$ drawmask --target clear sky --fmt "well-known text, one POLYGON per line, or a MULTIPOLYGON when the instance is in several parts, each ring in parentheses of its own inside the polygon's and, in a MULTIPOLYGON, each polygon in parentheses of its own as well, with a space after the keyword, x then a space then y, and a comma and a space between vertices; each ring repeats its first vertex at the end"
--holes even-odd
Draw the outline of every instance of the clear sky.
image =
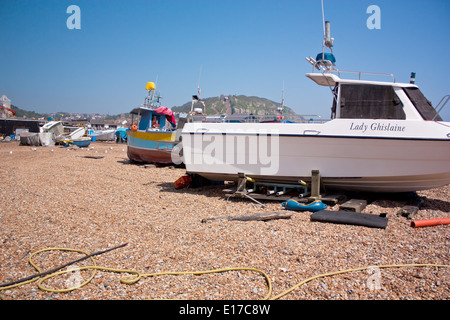
MULTIPOLYGON (((313 69, 304 59, 308 56, 315 57, 322 49, 323 34, 321 0, 69 0, 0 0, 0 94, 6 94, 14 104, 24 109, 40 112, 70 112, 116 114, 125 113, 144 102, 146 82, 157 82, 157 87, 163 97, 163 104, 168 107, 179 106, 190 101, 200 83, 203 98, 227 94, 258 96, 280 102, 284 85, 285 104, 299 114, 316 114, 329 118, 331 103, 329 88, 318 86, 304 76, 313 69), (80 7, 80 29, 68 29, 67 21, 73 14, 65 12, 71 4, 80 7)), ((330 20, 337 67, 344 70, 394 73, 398 82, 409 82, 411 72, 416 72, 416 82, 434 106, 450 91, 448 76, 450 69, 450 0, 324 0, 326 20, 330 20), (380 29, 369 29, 366 22, 372 15, 366 12, 369 5, 378 5, 381 14, 380 29)), ((450 122, 450 104, 442 113, 444 119, 450 122)))

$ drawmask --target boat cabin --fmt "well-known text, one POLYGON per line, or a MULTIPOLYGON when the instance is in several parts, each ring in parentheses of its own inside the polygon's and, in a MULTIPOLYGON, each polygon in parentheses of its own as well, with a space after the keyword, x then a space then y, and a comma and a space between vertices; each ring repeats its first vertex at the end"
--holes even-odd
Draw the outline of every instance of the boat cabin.
POLYGON ((130 112, 132 115, 132 123, 135 123, 135 118, 138 125, 138 131, 173 131, 175 127, 175 123, 172 123, 170 120, 174 121, 173 112, 165 107, 160 107, 156 109, 152 109, 145 107, 139 107, 134 109, 130 112))
MULTIPOLYGON (((356 80, 350 79, 344 79, 330 71, 326 71, 322 73, 308 73, 306 76, 321 86, 328 86, 333 94, 333 103, 331 111, 331 118, 354 119, 366 119, 431 120, 442 121, 442 119, 417 86, 412 83, 397 83, 392 75, 393 81, 389 82, 360 80, 362 72, 357 72, 360 78, 356 80)), ((339 74, 347 71, 341 71, 333 70, 339 74)), ((381 75, 386 76, 386 74, 375 74, 371 73, 371 75, 381 75)))
POLYGON ((138 123, 137 131, 173 131, 176 125, 176 121, 172 110, 168 109, 167 107, 161 106, 161 96, 155 89, 155 84, 152 82, 148 82, 145 89, 148 90, 148 95, 146 96, 144 104, 139 107, 132 109, 130 112, 132 116, 132 124, 138 123))

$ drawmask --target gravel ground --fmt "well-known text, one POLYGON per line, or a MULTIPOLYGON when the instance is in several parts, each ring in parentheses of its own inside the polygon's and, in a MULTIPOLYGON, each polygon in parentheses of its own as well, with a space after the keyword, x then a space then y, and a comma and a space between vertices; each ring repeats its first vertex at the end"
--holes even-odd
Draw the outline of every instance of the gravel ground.
MULTIPOLYGON (((315 222, 310 221, 310 212, 297 212, 289 219, 272 220, 267 222, 218 220, 202 223, 202 219, 282 210, 281 202, 266 202, 266 209, 246 199, 227 199, 222 186, 175 190, 173 182, 186 172, 181 168, 135 165, 128 161, 125 145, 108 142, 93 142, 90 148, 36 147, 22 146, 16 141, 0 143, 0 201, 2 209, 0 213, 0 283, 7 283, 36 273, 27 261, 31 253, 46 248, 72 248, 91 253, 128 243, 125 247, 95 256, 97 266, 133 270, 143 273, 171 271, 197 271, 237 267, 255 268, 264 271, 272 282, 274 297, 307 278, 324 273, 375 265, 400 264, 449 264, 449 226, 411 228, 408 218, 396 215, 406 202, 401 199, 378 199, 368 205, 363 212, 374 214, 386 213, 389 221, 386 229, 315 222)), ((118 280, 124 275, 100 270, 87 285, 67 293, 50 292, 39 289, 35 282, 0 291, 0 298, 7 300, 70 300, 81 299, 104 300, 163 299, 208 300, 263 299, 267 293, 267 285, 261 274, 245 270, 201 275, 172 275, 144 278, 132 285, 123 284, 118 280)), ((313 280, 283 296, 279 300, 379 300, 394 299, 446 300, 450 298, 449 269, 441 267, 402 267, 359 271, 313 280)), ((450 186, 441 188, 417 193, 426 200, 414 219, 450 217, 450 186)), ((44 271, 84 256, 75 252, 46 251, 36 255, 33 260, 44 271)), ((74 278, 72 273, 47 280, 44 286, 57 289, 65 288, 74 278)), ((76 278, 85 280, 92 274, 92 270, 79 272, 76 278)), ((82 266, 91 264, 87 260, 76 264, 82 266)), ((328 209, 338 210, 339 206, 335 205, 328 209)))

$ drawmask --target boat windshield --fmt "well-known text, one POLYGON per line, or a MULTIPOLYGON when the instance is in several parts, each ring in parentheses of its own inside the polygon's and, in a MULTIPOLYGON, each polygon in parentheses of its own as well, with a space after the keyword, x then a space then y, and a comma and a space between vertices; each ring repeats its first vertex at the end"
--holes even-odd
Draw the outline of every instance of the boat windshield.
POLYGON ((394 90, 392 86, 375 85, 367 84, 340 84, 340 101, 339 105, 340 109, 340 118, 369 119, 406 119, 405 113, 403 110, 403 105, 394 90))
POLYGON ((419 89, 415 87, 402 88, 407 95, 424 120, 431 120, 442 121, 442 118, 438 115, 436 111, 432 106, 431 102, 427 99, 419 89))

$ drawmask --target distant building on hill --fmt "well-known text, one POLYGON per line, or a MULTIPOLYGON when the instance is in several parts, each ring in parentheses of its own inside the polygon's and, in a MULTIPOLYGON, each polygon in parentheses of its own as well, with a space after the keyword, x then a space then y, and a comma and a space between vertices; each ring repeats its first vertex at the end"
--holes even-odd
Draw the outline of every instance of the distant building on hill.
POLYGON ((0 98, 0 118, 10 118, 14 117, 15 113, 15 111, 11 109, 11 100, 7 98, 7 96, 6 95, 2 95, 0 98))

